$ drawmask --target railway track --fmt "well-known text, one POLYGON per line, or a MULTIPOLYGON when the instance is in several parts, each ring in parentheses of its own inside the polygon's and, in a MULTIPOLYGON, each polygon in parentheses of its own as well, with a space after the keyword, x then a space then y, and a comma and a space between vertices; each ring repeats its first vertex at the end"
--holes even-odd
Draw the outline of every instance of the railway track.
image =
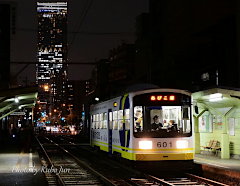
POLYGON ((197 185, 202 186, 210 186, 208 185, 217 186, 228 186, 228 185, 218 182, 208 179, 191 174, 186 173, 186 177, 172 178, 163 178, 165 179, 158 178, 154 176, 149 175, 145 175, 145 178, 131 178, 130 181, 133 185, 140 186, 146 186, 144 185, 153 186, 163 186, 188 185, 188 186, 192 185, 197 186, 197 185))
POLYGON ((49 145, 45 146, 43 142, 41 144, 41 139, 36 138, 40 146, 45 157, 45 161, 42 161, 43 165, 41 170, 45 175, 49 185, 115 185, 113 182, 95 170, 94 170, 71 153, 69 151, 47 138, 43 139, 49 141, 54 145, 49 145))
MULTIPOLYGON (((174 177, 168 178, 167 177, 163 178, 159 178, 159 176, 158 175, 154 176, 138 172, 140 171, 135 169, 135 173, 129 169, 125 168, 124 169, 124 165, 116 165, 121 163, 117 162, 112 162, 112 160, 108 160, 109 164, 105 163, 105 166, 109 168, 111 172, 117 176, 115 178, 111 177, 110 179, 111 179, 112 184, 119 185, 134 185, 141 186, 146 185, 150 186, 163 185, 200 185, 204 186, 207 185, 222 186, 226 186, 226 184, 225 184, 205 178, 201 177, 191 174, 186 174, 183 176, 174 177), (120 177, 122 176, 122 175, 118 173, 113 173, 116 169, 121 169, 126 172, 127 176, 125 174, 125 178, 120 177)), ((76 151, 81 145, 81 149, 82 147, 86 147, 86 145, 82 145, 77 144, 71 139, 65 138, 67 137, 61 138, 55 139, 57 143, 62 143, 61 147, 63 151, 64 150, 62 146, 66 147, 71 152, 71 148, 75 148, 76 151)), ((52 143, 45 146, 51 146, 55 143, 51 140, 48 140, 52 143)), ((99 164, 100 168, 100 172, 102 172, 103 166, 99 164)), ((100 157, 102 162, 106 161, 104 160, 99 155, 99 159, 100 157)), ((103 175, 108 175, 109 177, 108 173, 104 172, 103 175)), ((94 170, 95 170, 99 169, 95 167, 94 170)), ((98 183, 95 184, 98 185, 98 183)), ((99 153, 97 154, 100 155, 99 153)))

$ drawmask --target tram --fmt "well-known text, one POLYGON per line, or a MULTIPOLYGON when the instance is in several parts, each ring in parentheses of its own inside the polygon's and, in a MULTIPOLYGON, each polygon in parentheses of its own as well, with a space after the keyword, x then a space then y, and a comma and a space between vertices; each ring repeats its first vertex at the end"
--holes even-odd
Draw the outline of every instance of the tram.
POLYGON ((192 161, 194 156, 193 141, 192 113, 191 100, 191 93, 185 90, 171 89, 161 89, 157 88, 132 92, 123 95, 91 106, 90 110, 91 124, 91 130, 90 142, 91 146, 114 155, 114 154, 126 159, 137 162, 155 161, 168 161, 168 162, 176 160, 187 161, 192 161))

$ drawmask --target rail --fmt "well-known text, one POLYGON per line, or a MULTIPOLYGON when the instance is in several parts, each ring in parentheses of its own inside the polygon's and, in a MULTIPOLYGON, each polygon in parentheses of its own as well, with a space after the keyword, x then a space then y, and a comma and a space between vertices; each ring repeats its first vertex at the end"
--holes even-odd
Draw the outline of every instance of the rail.
MULTIPOLYGON (((80 169, 84 169, 91 173, 97 178, 102 181, 104 185, 115 186, 115 185, 112 181, 108 179, 104 176, 98 172, 93 169, 84 162, 79 159, 73 154, 69 152, 69 151, 62 147, 58 144, 51 140, 45 137, 45 139, 46 139, 52 143, 56 147, 61 150, 64 154, 71 157, 75 162, 78 166, 83 167, 80 169)), ((40 140, 36 137, 37 140, 41 148, 44 153, 44 155, 47 159, 47 160, 51 166, 54 166, 54 164, 49 155, 47 151, 44 147, 45 145, 41 144, 40 140)), ((60 185, 67 185, 64 180, 61 176, 61 174, 55 174, 56 178, 60 181, 58 181, 60 185)), ((46 145, 47 148, 48 147, 53 147, 53 145, 46 145)), ((72 179, 76 179, 73 175, 72 178, 72 179)), ((97 183, 92 183, 95 184, 97 183)))
POLYGON ((186 174, 186 177, 174 178, 175 177, 169 178, 158 178, 154 176, 150 175, 145 175, 145 178, 132 178, 131 177, 130 182, 132 185, 140 186, 149 185, 147 186, 152 186, 161 185, 166 186, 185 185, 189 185, 187 186, 196 185, 202 185, 202 186, 206 185, 223 186, 227 186, 227 185, 216 181, 205 178, 191 174, 186 174))

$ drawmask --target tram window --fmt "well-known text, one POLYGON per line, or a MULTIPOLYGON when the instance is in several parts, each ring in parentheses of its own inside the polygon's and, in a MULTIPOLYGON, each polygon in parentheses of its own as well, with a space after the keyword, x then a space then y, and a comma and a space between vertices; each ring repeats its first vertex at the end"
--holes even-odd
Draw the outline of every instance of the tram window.
POLYGON ((188 107, 183 107, 183 114, 182 118, 188 120, 189 118, 189 111, 188 107))
POLYGON ((113 129, 113 115, 112 117, 113 113, 111 112, 109 112, 109 129, 113 129))
POLYGON ((141 120, 143 120, 142 116, 143 116, 142 110, 143 112, 142 106, 135 106, 134 109, 134 130, 135 132, 139 132, 143 130, 143 121, 141 120))
POLYGON ((93 129, 96 129, 96 115, 93 115, 93 119, 92 126, 93 129))
POLYGON ((99 129, 100 127, 100 120, 99 122, 100 118, 100 114, 97 114, 96 117, 96 128, 99 129))
POLYGON ((123 120, 121 119, 119 120, 118 121, 118 128, 119 130, 123 130, 123 120))
POLYGON ((183 119, 182 123, 181 130, 183 133, 189 133, 191 131, 190 120, 183 119))
POLYGON ((180 128, 181 128, 181 132, 185 133, 189 133, 191 130, 191 125, 189 115, 190 110, 189 112, 189 107, 187 106, 183 106, 182 111, 182 120, 180 128))
POLYGON ((103 128, 106 129, 107 129, 107 113, 105 113, 107 112, 103 113, 103 128))
POLYGON ((118 113, 118 128, 119 130, 123 130, 123 110, 119 110, 118 113))
POLYGON ((124 112, 125 119, 130 119, 130 109, 125 109, 124 112))
POLYGON ((94 119, 95 119, 94 115, 91 116, 91 121, 92 123, 91 128, 94 129, 95 127, 95 123, 94 119))
POLYGON ((113 130, 118 130, 118 111, 114 111, 113 114, 113 130))
POLYGON ((125 121, 125 128, 126 130, 130 130, 130 121, 131 120, 127 119, 125 121))
POLYGON ((113 114, 113 120, 117 120, 117 111, 114 111, 113 114))
POLYGON ((125 128, 126 130, 130 130, 130 109, 126 109, 124 110, 125 124, 125 128))
POLYGON ((100 116, 99 124, 100 124, 99 128, 102 129, 103 127, 104 120, 103 119, 103 113, 101 113, 100 116))
POLYGON ((119 110, 118 113, 118 119, 123 119, 123 110, 119 110))
POLYGON ((174 123, 179 125, 179 124, 181 120, 181 107, 179 106, 164 106, 163 109, 163 127, 169 127, 169 125, 173 120, 174 122, 174 123))

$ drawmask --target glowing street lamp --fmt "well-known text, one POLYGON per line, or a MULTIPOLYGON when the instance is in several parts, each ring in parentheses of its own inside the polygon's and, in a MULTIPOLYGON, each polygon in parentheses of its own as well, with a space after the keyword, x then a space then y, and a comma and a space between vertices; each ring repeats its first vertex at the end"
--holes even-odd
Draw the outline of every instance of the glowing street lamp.
POLYGON ((14 101, 16 102, 14 103, 19 103, 19 101, 18 97, 15 97, 14 101))
POLYGON ((49 91, 49 86, 48 85, 44 85, 44 87, 43 85, 44 91, 49 91))

